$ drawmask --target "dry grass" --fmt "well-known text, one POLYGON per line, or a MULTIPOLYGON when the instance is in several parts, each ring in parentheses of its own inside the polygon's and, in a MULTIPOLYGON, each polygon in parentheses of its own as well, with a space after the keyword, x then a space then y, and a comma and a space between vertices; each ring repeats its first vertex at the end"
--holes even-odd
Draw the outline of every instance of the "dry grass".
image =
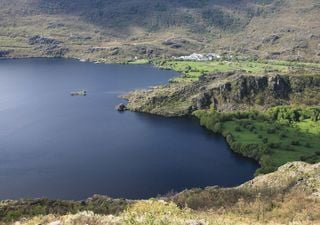
POLYGON ((209 210, 195 211, 188 208, 180 208, 172 202, 167 202, 159 200, 155 200, 139 201, 131 206, 130 208, 118 216, 112 216, 98 215, 91 212, 83 212, 73 215, 57 216, 51 215, 35 217, 29 220, 22 220, 15 224, 23 225, 48 224, 60 221, 61 225, 154 225, 230 225, 236 225, 253 224, 258 225, 263 224, 268 225, 284 224, 301 225, 320 224, 320 201, 308 199, 303 193, 293 193, 286 196, 282 199, 275 199, 270 202, 264 202, 258 195, 255 201, 248 203, 241 199, 231 208, 227 210, 223 208, 215 210, 209 210))

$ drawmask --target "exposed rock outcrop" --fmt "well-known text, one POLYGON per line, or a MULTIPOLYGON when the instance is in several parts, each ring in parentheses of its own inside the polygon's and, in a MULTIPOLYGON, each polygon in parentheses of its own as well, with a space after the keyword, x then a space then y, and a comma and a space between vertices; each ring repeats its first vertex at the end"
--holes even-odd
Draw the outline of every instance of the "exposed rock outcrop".
POLYGON ((271 34, 270 36, 266 37, 262 40, 262 43, 267 43, 274 44, 279 38, 280 40, 280 36, 276 34, 271 34))
POLYGON ((0 58, 2 57, 6 57, 12 52, 9 50, 0 50, 0 58))
POLYGON ((37 36, 30 37, 28 41, 28 42, 30 45, 43 44, 49 45, 50 44, 57 45, 63 42, 51 38, 47 38, 39 35, 35 35, 37 36))
POLYGON ((320 104, 320 98, 319 94, 320 86, 320 76, 314 75, 279 75, 275 74, 269 75, 248 75, 240 73, 219 73, 217 74, 202 76, 197 82, 189 83, 171 83, 148 90, 136 91, 130 93, 124 97, 129 100, 128 108, 131 110, 145 112, 167 116, 180 116, 187 115, 197 109, 206 109, 213 105, 217 111, 232 111, 250 109, 262 109, 277 105, 286 105, 296 103, 308 105, 316 105, 320 104), (313 96, 312 101, 309 95, 313 96))
POLYGON ((287 191, 285 192, 293 191, 297 190, 303 192, 308 196, 312 198, 320 199, 320 163, 312 165, 302 162, 292 162, 284 165, 278 168, 278 170, 272 173, 256 177, 252 180, 238 187, 239 189, 254 190, 262 190, 266 188, 266 187, 275 191, 282 192, 287 191))
POLYGON ((118 105, 114 108, 118 111, 121 112, 123 112, 127 110, 127 108, 125 104, 122 103, 118 105))
POLYGON ((62 41, 51 38, 44 37, 39 35, 29 37, 28 44, 34 46, 35 51, 36 50, 41 50, 43 55, 46 56, 58 57, 62 57, 70 50, 66 47, 62 47, 61 44, 63 43, 62 41))

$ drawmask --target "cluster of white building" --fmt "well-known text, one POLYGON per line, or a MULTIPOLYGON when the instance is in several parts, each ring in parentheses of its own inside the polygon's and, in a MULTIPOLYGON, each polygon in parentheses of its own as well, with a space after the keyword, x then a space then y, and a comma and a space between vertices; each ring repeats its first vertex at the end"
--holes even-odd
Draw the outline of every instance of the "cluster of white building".
POLYGON ((209 61, 214 60, 221 59, 221 56, 215 53, 211 53, 203 54, 194 53, 188 56, 184 56, 176 57, 173 58, 180 60, 185 60, 202 61, 209 61))

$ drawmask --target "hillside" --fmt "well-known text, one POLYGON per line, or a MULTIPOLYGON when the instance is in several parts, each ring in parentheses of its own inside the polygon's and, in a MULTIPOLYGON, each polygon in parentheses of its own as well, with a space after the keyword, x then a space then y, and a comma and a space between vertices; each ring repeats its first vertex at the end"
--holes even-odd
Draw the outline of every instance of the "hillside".
POLYGON ((122 96, 128 100, 128 106, 122 105, 122 109, 170 117, 191 116, 198 118, 201 125, 211 131, 223 135, 233 151, 256 160, 261 164, 254 179, 239 186, 230 188, 208 187, 204 189, 196 188, 147 200, 112 199, 106 196, 94 196, 86 200, 78 201, 40 199, 8 200, 0 201, 0 224, 32 225, 37 224, 56 225, 87 224, 132 225, 163 224, 167 225, 284 224, 320 224, 320 106, 320 0, 116 0, 0 0, 0 58, 55 57, 74 58, 99 62, 144 63, 149 62, 160 68, 173 70, 182 74, 165 85, 153 87, 147 90, 136 90, 122 96), (222 56, 220 60, 206 61, 190 61, 176 60, 172 57, 193 54, 214 52, 222 56))
POLYGON ((123 0, 119 1, 103 0, 54 1, 40 0, 25 1, 21 0, 0 0, 0 57, 18 57, 45 56, 82 58, 91 60, 124 62, 133 59, 175 56, 188 54, 194 52, 217 52, 221 54, 228 53, 249 57, 256 57, 293 60, 300 59, 315 61, 319 61, 320 22, 316 19, 320 12, 320 6, 318 0, 244 0, 238 1, 204 0, 200 1, 190 0, 177 0, 171 1, 155 0, 123 0))
POLYGON ((230 188, 209 187, 205 189, 198 189, 188 190, 171 196, 154 199, 133 201, 112 199, 102 196, 97 196, 81 202, 71 201, 53 201, 43 199, 33 200, 5 201, 0 202, 0 218, 3 224, 19 220, 16 224, 34 224, 67 225, 75 224, 79 225, 90 224, 134 225, 142 224, 190 225, 257 224, 320 224, 320 182, 320 164, 312 165, 295 161, 282 166, 276 172, 258 177, 238 187, 230 188), (21 214, 25 218, 20 218, 21 214))
POLYGON ((129 110, 154 114, 170 117, 185 116, 194 116, 198 118, 201 125, 213 132, 223 134, 232 150, 247 157, 257 160, 261 166, 256 172, 256 174, 272 172, 285 163, 292 161, 303 161, 311 163, 320 162, 319 142, 320 126, 319 108, 320 102, 319 90, 320 86, 319 64, 303 63, 292 63, 277 61, 214 61, 206 62, 174 61, 158 61, 155 64, 164 69, 175 69, 183 74, 179 77, 174 79, 166 85, 153 87, 147 90, 139 90, 133 91, 124 96, 128 101, 127 107, 129 110))

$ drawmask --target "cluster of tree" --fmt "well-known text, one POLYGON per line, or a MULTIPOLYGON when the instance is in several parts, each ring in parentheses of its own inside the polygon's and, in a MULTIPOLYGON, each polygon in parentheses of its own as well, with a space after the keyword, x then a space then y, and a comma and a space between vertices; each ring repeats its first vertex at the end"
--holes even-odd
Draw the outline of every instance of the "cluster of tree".
MULTIPOLYGON (((292 123, 302 121, 306 119, 310 119, 314 121, 320 121, 320 107, 310 107, 305 108, 286 106, 280 106, 269 109, 267 112, 252 111, 223 113, 217 112, 212 108, 208 111, 202 110, 197 111, 193 114, 200 119, 200 124, 205 127, 214 132, 223 134, 233 151, 254 159, 260 162, 261 167, 257 172, 257 174, 271 172, 278 168, 276 164, 275 166, 269 156, 277 149, 284 147, 287 151, 294 150, 294 146, 298 146, 302 144, 298 139, 293 140, 286 146, 281 146, 283 143, 276 143, 271 141, 266 137, 258 133, 258 129, 252 121, 259 121, 267 123, 266 132, 268 134, 278 134, 281 139, 287 138, 286 131, 278 124, 274 121, 281 121, 281 123, 292 123), (248 144, 239 142, 232 133, 225 129, 224 123, 228 121, 238 121, 238 125, 234 129, 235 132, 242 132, 242 130, 247 130, 258 135, 258 137, 262 142, 258 144, 248 144)), ((303 156, 300 160, 312 163, 319 160, 320 151, 319 155, 303 156)), ((306 143, 305 147, 311 148, 310 143, 306 143)))
POLYGON ((318 107, 309 107, 305 108, 297 107, 283 106, 279 106, 269 109, 268 112, 267 112, 273 120, 284 121, 288 121, 289 123, 298 122, 308 119, 310 119, 313 121, 319 121, 320 119, 320 108, 318 107))

